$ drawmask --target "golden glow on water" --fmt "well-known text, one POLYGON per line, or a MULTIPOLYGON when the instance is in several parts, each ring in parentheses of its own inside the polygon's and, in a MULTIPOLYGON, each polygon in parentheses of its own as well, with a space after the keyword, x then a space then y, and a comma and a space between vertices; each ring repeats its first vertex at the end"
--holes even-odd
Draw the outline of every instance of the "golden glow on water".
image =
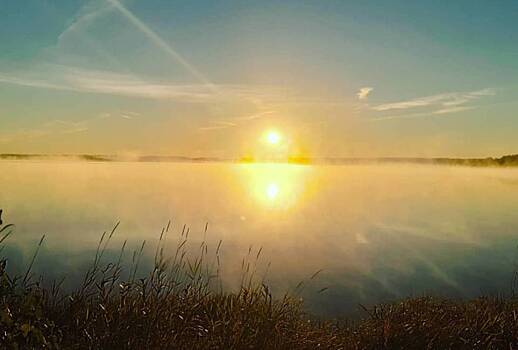
MULTIPOLYGON (((498 276, 508 274, 506 267, 485 257, 497 256, 512 260, 518 222, 518 169, 477 168, 416 165, 367 165, 335 166, 264 163, 231 164, 198 163, 68 162, 0 161, 0 202, 4 210, 4 219, 19 225, 7 244, 15 257, 30 256, 39 242, 42 227, 48 233, 42 253, 60 278, 63 267, 77 268, 88 262, 102 232, 111 228, 120 219, 121 225, 109 246, 117 250, 127 238, 129 246, 138 249, 144 240, 152 242, 158 239, 156 232, 172 216, 179 225, 173 225, 169 243, 173 244, 184 223, 193 228, 188 242, 207 239, 208 248, 216 247, 222 238, 225 264, 222 275, 227 286, 241 279, 240 263, 250 246, 265 248, 261 262, 272 262, 268 275, 273 274, 280 290, 307 278, 308 272, 324 268, 330 272, 321 288, 332 282, 359 292, 342 296, 359 295, 358 303, 364 301, 363 291, 371 288, 374 281, 391 293, 393 284, 387 282, 386 269, 397 278, 409 278, 403 285, 412 285, 408 293, 415 292, 413 288, 426 280, 423 291, 446 285, 454 289, 458 280, 464 293, 460 271, 469 265, 485 279, 488 271, 496 271, 498 276), (424 268, 431 278, 421 279, 412 272, 424 268), (469 251, 466 262, 452 255, 469 251), (208 236, 204 234, 206 222, 210 223, 208 236), (483 254, 470 254, 479 248, 483 254), (488 220, 498 224, 488 226, 488 220)), ((156 249, 145 248, 144 254, 152 261, 156 249)), ((48 273, 44 263, 41 272, 48 273)), ((285 135, 282 143, 290 138, 285 135)))
POLYGON ((279 192, 279 188, 277 184, 276 183, 272 183, 267 187, 266 192, 267 195, 270 200, 275 200, 279 192))
POLYGON ((248 164, 244 165, 240 165, 240 177, 242 182, 253 201, 262 206, 270 208, 287 209, 301 203, 307 193, 309 185, 309 175, 311 171, 311 167, 307 166, 280 164, 248 164))

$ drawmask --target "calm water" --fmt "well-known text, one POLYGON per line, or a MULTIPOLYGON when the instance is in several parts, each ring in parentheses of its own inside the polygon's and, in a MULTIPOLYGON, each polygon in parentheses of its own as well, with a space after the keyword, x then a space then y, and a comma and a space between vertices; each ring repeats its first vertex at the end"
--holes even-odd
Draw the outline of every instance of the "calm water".
POLYGON ((292 288, 321 268, 323 272, 302 291, 310 311, 326 315, 357 311, 359 305, 391 300, 403 296, 431 293, 460 297, 509 291, 518 250, 518 169, 484 169, 415 165, 321 166, 141 163, 33 162, 4 162, 0 163, 0 207, 4 208, 4 220, 16 224, 16 231, 6 249, 13 270, 23 270, 42 234, 47 236, 37 263, 37 272, 53 277, 66 275, 71 282, 90 260, 100 235, 120 220, 121 224, 111 245, 114 254, 126 238, 132 250, 147 240, 147 254, 151 256, 161 229, 172 218, 173 228, 168 239, 172 248, 184 223, 190 227, 190 238, 193 245, 205 238, 213 247, 223 239, 222 273, 225 283, 231 288, 241 270, 241 259, 247 255, 250 246, 264 249, 257 268, 261 275, 270 261, 267 279, 278 293, 292 288), (316 292, 323 287, 330 287, 323 293, 316 292), (205 237, 204 228, 208 221, 209 229, 205 237))

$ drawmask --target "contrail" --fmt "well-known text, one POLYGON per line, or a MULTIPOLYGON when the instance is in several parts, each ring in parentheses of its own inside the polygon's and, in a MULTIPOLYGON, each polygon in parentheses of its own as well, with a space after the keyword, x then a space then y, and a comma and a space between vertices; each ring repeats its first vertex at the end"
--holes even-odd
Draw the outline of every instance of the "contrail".
POLYGON ((152 30, 117 0, 106 0, 122 13, 126 18, 140 30, 159 47, 187 69, 191 74, 205 85, 209 89, 214 93, 219 93, 217 87, 176 51, 157 34, 152 30))

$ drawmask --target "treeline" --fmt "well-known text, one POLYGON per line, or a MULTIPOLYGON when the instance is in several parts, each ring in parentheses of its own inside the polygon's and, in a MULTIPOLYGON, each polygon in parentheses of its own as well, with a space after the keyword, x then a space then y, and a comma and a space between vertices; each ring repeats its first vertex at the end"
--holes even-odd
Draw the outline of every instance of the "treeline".
POLYGON ((244 157, 236 160, 212 157, 161 156, 145 156, 123 157, 112 155, 93 155, 87 154, 71 155, 67 154, 57 155, 29 154, 0 154, 0 159, 7 160, 78 160, 99 162, 118 161, 151 162, 184 162, 199 163, 210 162, 233 163, 279 163, 302 164, 366 164, 389 163, 425 164, 466 166, 479 167, 509 167, 518 166, 518 154, 503 156, 499 158, 490 157, 486 158, 430 158, 408 157, 354 158, 337 158, 335 157, 323 158, 292 157, 275 159, 256 159, 249 157, 244 157))

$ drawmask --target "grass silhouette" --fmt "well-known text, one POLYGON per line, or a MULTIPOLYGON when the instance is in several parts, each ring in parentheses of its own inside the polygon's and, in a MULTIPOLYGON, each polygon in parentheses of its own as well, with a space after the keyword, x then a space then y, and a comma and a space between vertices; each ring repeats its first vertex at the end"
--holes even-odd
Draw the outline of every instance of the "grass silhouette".
MULTIPOLYGON (((241 288, 235 293, 224 292, 218 283, 220 242, 212 254, 204 241, 193 255, 187 249, 189 230, 184 227, 175 250, 168 255, 164 250, 164 238, 169 230, 169 224, 163 229, 155 251, 154 266, 144 277, 137 277, 145 243, 133 253, 130 266, 123 266, 122 259, 127 246, 124 242, 117 260, 109 262, 103 260, 107 247, 119 224, 110 232, 103 234, 99 241, 93 261, 77 288, 71 292, 65 292, 58 281, 45 288, 42 279, 35 279, 31 271, 37 260, 37 254, 44 241, 42 236, 24 276, 10 276, 6 271, 7 259, 0 259, 0 347, 7 349, 513 349, 518 347, 518 299, 512 296, 506 298, 488 297, 465 301, 457 301, 427 297, 409 299, 365 309, 366 317, 357 321, 318 320, 305 313, 300 299, 289 294, 277 299, 273 297, 268 286, 256 277, 254 263, 262 252, 249 252, 242 264, 241 288)), ((0 226, 0 243, 3 247, 12 231, 13 225, 0 226)))

